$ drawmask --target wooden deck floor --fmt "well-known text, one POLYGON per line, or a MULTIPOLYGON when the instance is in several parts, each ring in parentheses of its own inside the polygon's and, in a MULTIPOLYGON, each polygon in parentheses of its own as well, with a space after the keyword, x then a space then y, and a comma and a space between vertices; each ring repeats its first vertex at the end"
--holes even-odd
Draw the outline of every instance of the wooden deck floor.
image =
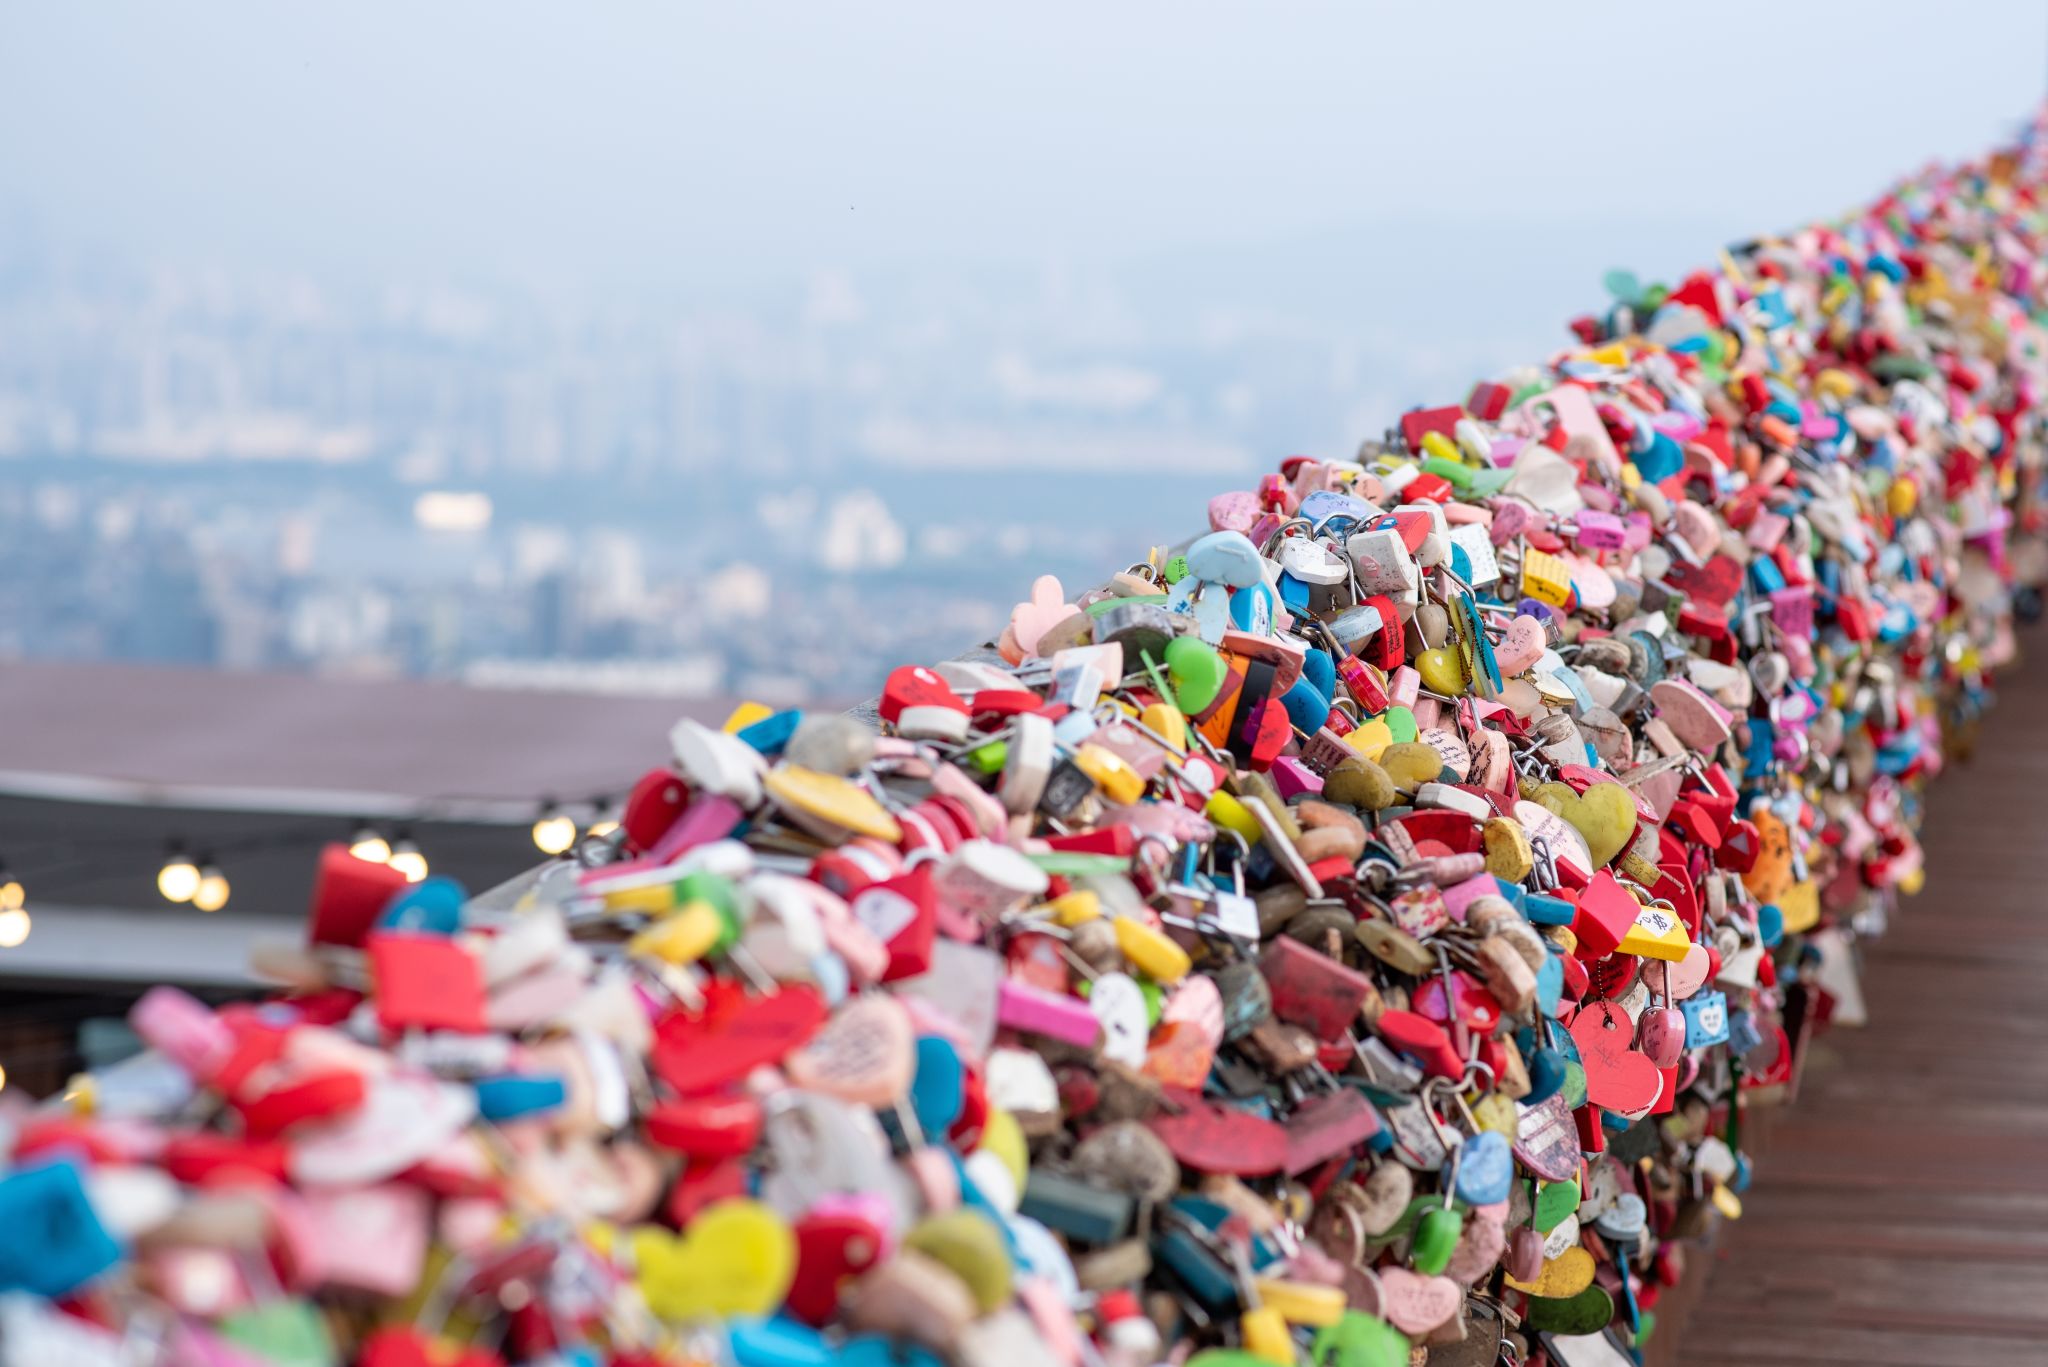
POLYGON ((2008 1367, 2048 1363, 2048 679, 2038 670, 2048 651, 2035 632, 2028 664, 2011 671, 1973 762, 1944 776, 1932 791, 1926 837, 1930 875, 1927 893, 1906 903, 1890 934, 1870 951, 1864 982, 1871 1024, 1818 1039, 1797 1103, 1775 1120, 1741 1219, 1723 1230, 1701 1298, 1672 1345, 1679 1367, 1792 1367, 1796 1364, 1855 1364, 1859 1367, 2008 1367))

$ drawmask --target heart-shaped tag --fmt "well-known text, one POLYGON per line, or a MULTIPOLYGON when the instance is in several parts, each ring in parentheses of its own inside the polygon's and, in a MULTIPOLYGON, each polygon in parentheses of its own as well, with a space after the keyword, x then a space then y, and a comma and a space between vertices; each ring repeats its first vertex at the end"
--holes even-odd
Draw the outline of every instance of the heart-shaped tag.
POLYGON ((1470 1206, 1483 1206, 1506 1199, 1513 1176, 1513 1157, 1509 1143, 1499 1134, 1487 1131, 1468 1139, 1460 1147, 1456 1162, 1455 1194, 1470 1206))
POLYGON ((1382 1313, 1394 1326, 1412 1335, 1423 1334, 1450 1319, 1463 1304, 1463 1288, 1446 1276, 1424 1276, 1404 1268, 1390 1267, 1381 1270, 1382 1313))
POLYGON ((1522 1108, 1514 1152, 1519 1161, 1537 1175, 1556 1182, 1568 1178, 1577 1171, 1581 1161, 1576 1129, 1569 1105, 1561 1092, 1554 1092, 1535 1105, 1522 1108))
POLYGON ((1490 1273, 1506 1251, 1506 1233, 1501 1221, 1479 1218, 1475 1217, 1466 1221, 1458 1244, 1444 1270, 1443 1275, 1468 1288, 1490 1273))
POLYGON ((1512 619, 1494 650, 1496 663, 1503 678, 1519 675, 1532 668, 1548 648, 1548 641, 1543 625, 1533 616, 1524 614, 1512 619))
POLYGON ((1581 1191, 1577 1180, 1568 1179, 1543 1183, 1538 1187, 1532 1209, 1531 1222, 1536 1229, 1547 1234, 1555 1230, 1565 1220, 1577 1211, 1581 1203, 1581 1191))
POLYGON ((1682 743, 1704 754, 1712 754, 1731 735, 1732 713, 1689 681, 1678 679, 1665 679, 1653 685, 1650 691, 1657 713, 1682 743))
POLYGON ((1568 1299, 1591 1285, 1596 1268, 1596 1260, 1584 1247, 1571 1247, 1560 1256, 1546 1260, 1535 1282, 1518 1282, 1512 1278, 1507 1279, 1509 1285, 1533 1296, 1555 1299, 1568 1299))
POLYGON ((1597 1333, 1609 1323, 1614 1314, 1613 1299, 1606 1290, 1589 1285, 1574 1296, 1561 1299, 1531 1297, 1526 1310, 1524 1322, 1527 1327, 1549 1333, 1581 1336, 1597 1333))
POLYGON ((1626 1113, 1641 1110, 1655 1102, 1662 1088, 1660 1073, 1648 1057, 1630 1047, 1634 1036, 1634 1026, 1625 1012, 1611 1002, 1596 1002, 1577 1013, 1568 1031, 1578 1048, 1585 1071, 1588 1102, 1604 1109, 1626 1113))
POLYGON ((631 1241, 638 1283, 650 1310, 665 1320, 682 1321, 705 1316, 766 1315, 782 1303, 795 1271, 798 1244, 789 1226, 770 1208, 750 1199, 733 1199, 708 1206, 679 1238, 656 1226, 635 1228, 631 1241))
POLYGON ((716 1089, 763 1065, 776 1062, 810 1038, 827 1017, 824 1002, 815 989, 801 984, 786 985, 775 993, 753 998, 732 984, 715 981, 704 987, 705 1004, 701 1012, 672 1011, 657 1024, 652 1059, 656 1071, 668 1085, 686 1096, 716 1089))
POLYGON ((1213 531, 1233 531, 1248 535, 1258 521, 1262 511, 1256 494, 1248 491, 1231 491, 1213 496, 1208 502, 1208 520, 1213 531))
POLYGON ((1354 1309, 1346 1311, 1339 1321, 1318 1331, 1313 1346, 1314 1360, 1325 1367, 1406 1367, 1410 1360, 1409 1341, 1399 1330, 1375 1316, 1354 1309))
POLYGON ((1062 585, 1056 576, 1044 575, 1033 581, 1030 600, 1015 605, 999 644, 1003 657, 1013 665, 1034 654, 1041 639, 1048 630, 1062 622, 1076 611, 1067 601, 1062 585))
POLYGON ((1167 1145, 1179 1162, 1200 1172, 1239 1175, 1269 1174, 1281 1170, 1287 1155, 1287 1130, 1273 1121, 1185 1093, 1179 1100, 1179 1114, 1158 1114, 1145 1122, 1167 1145))
POLYGON ((1672 1001, 1682 1001, 1694 995, 1706 982, 1710 973, 1712 956, 1704 945, 1693 944, 1681 959, 1674 961, 1654 961, 1644 964, 1642 981, 1661 998, 1672 1001))
POLYGON ((914 1029, 908 1011, 893 998, 877 995, 857 998, 844 1005, 810 1041, 786 1057, 784 1067, 793 1083, 804 1089, 879 1108, 900 1100, 908 1087, 915 1067, 914 1029))

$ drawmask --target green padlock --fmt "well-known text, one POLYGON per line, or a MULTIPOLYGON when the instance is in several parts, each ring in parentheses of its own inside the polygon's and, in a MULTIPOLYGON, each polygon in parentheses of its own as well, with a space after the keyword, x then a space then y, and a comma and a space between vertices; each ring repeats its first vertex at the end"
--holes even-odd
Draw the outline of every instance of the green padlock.
POLYGON ((1614 1313, 1613 1300, 1609 1293, 1597 1286, 1590 1286, 1572 1297, 1556 1299, 1537 1297, 1528 1298, 1524 1322, 1528 1327, 1544 1332, 1572 1335, 1585 1335, 1599 1332, 1612 1320, 1614 1313))
POLYGON ((1533 1225, 1536 1229, 1547 1234, 1578 1209, 1583 1196, 1576 1180, 1543 1183, 1535 1196, 1533 1225))
POLYGON ((1417 1227, 1412 1246, 1411 1263, 1416 1271, 1432 1276, 1442 1272, 1449 1262, 1463 1231, 1463 1217, 1457 1210, 1439 1205, 1423 1215, 1417 1227))
POLYGON ((1391 1325, 1373 1316, 1356 1311, 1346 1311, 1338 1323, 1321 1329, 1313 1341, 1311 1351, 1316 1367, 1405 1367, 1409 1360, 1408 1338, 1391 1325))
POLYGON ((335 1346, 325 1318, 309 1301, 282 1299, 222 1318, 218 1328, 223 1338, 274 1367, 334 1367, 338 1360, 335 1346))

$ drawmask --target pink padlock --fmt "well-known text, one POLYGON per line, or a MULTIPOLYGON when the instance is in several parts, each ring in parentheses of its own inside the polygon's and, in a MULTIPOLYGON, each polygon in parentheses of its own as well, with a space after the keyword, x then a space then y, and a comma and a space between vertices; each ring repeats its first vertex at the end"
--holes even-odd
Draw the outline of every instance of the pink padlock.
POLYGON ((1100 1034, 1100 1022, 1083 1000, 1052 993, 1015 980, 1005 980, 998 990, 998 1022, 1005 1027, 1029 1033, 1040 1034, 1083 1047, 1093 1045, 1100 1034))
POLYGON ((1577 514, 1575 539, 1581 547, 1592 550, 1613 550, 1622 548, 1626 535, 1626 528, 1621 518, 1609 512, 1598 512, 1589 508, 1577 514))
POLYGON ((1388 682, 1388 696, 1394 704, 1412 708, 1420 695, 1421 685, 1421 676, 1412 666, 1402 665, 1391 673, 1388 682))
POLYGON ((1683 1013, 1674 1007, 1645 1009, 1641 1017, 1638 1033, 1638 1043, 1641 1050, 1658 1069, 1674 1067, 1685 1051, 1686 1029, 1683 1013))

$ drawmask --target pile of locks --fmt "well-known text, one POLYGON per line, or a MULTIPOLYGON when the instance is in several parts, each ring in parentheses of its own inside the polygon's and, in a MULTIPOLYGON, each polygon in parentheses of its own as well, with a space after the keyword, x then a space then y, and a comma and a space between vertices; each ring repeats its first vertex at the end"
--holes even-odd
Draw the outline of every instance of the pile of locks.
POLYGON ((1213 499, 1208 533, 1078 596, 1042 579, 990 653, 890 676, 873 719, 744 708, 721 729, 683 722, 609 834, 482 896, 327 851, 304 945, 262 955, 275 998, 216 1010, 159 987, 131 1015, 145 1052, 79 1082, 17 1127, 0 1187, 0 1336, 6 1361, 251 1367, 737 1364, 748 1367, 1532 1364, 1624 1362, 1682 1269, 1683 1243, 1740 1212, 1743 1112, 1795 1084, 1807 1036, 1854 1000, 1854 942, 1919 882, 1918 795, 1983 703, 1986 672, 2011 657, 2045 394, 2043 224, 2023 153, 1909 182, 1853 221, 1741 246, 1674 289, 1610 279, 1617 302, 1554 361, 1417 412, 1349 460, 1288 459, 1256 488, 1213 499))

